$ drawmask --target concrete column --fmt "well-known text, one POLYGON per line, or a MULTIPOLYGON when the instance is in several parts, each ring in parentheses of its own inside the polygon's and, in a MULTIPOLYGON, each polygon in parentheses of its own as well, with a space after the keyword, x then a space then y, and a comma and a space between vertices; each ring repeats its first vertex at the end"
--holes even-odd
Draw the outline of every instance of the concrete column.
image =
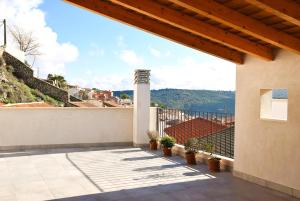
POLYGON ((149 140, 147 136, 147 131, 149 130, 150 112, 150 70, 139 69, 135 70, 134 87, 134 106, 133 127, 133 142, 134 146, 142 146, 149 143, 148 142, 149 140))

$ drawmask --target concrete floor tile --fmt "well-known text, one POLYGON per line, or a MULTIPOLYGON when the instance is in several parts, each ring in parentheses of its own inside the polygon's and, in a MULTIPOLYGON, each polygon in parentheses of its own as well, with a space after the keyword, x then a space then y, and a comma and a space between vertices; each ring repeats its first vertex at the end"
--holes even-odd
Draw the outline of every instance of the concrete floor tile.
POLYGON ((110 148, 106 147, 105 149, 93 148, 95 149, 61 149, 43 150, 41 153, 32 151, 26 151, 23 153, 10 153, 15 157, 0 158, 0 201, 9 200, 15 201, 38 200, 81 201, 94 201, 98 200, 105 201, 107 200, 118 201, 162 201, 198 200, 213 201, 261 201, 294 201, 298 200, 286 195, 233 177, 231 173, 223 172, 216 174, 208 173, 206 165, 186 166, 185 161, 181 158, 176 156, 169 158, 165 158, 161 157, 161 151, 152 152, 138 148, 110 148))

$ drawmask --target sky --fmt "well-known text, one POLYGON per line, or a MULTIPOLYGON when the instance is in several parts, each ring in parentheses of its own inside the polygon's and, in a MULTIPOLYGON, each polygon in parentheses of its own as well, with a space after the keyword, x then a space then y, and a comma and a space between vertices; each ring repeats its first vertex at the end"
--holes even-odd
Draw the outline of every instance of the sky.
MULTIPOLYGON (((151 69, 151 89, 171 88, 192 89, 225 90, 235 90, 235 64, 226 61, 145 32, 141 30, 84 10, 59 0, 0 0, 0 19, 6 19, 10 28, 16 25, 27 32, 31 32, 41 45, 40 50, 43 54, 36 59, 33 68, 39 77, 44 78, 50 73, 63 75, 69 83, 79 85, 83 87, 94 87, 109 90, 125 90, 133 88, 133 79, 134 69, 151 69)), ((9 41, 13 40, 9 35, 9 41)), ((33 59, 28 58, 29 62, 33 59)))

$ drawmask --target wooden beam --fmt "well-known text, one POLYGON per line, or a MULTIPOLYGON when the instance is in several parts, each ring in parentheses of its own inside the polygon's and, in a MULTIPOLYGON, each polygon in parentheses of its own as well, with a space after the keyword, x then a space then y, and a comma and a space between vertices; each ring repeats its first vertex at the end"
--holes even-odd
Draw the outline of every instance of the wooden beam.
POLYGON ((279 17, 285 20, 295 24, 300 27, 300 4, 292 0, 246 0, 247 2, 256 6, 279 17))
POLYGON ((273 56, 271 48, 264 46, 241 37, 217 27, 201 21, 197 19, 165 6, 151 0, 138 1, 134 0, 110 0, 113 2, 127 8, 156 19, 162 22, 167 23, 173 26, 184 30, 200 36, 227 46, 235 49, 252 55, 257 56, 266 60, 273 60, 273 56))
MULTIPOLYGON (((295 52, 295 53, 300 54, 300 39, 299 39, 288 34, 268 26, 261 22, 250 17, 244 15, 221 4, 213 0, 209 0, 201 1, 201 3, 197 0, 168 0, 185 8, 193 11, 203 16, 210 18, 228 26, 252 36, 269 43, 275 46, 295 52)), ((279 2, 278 0, 274 0, 271 2, 279 2)), ((300 14, 300 8, 299 10, 299 16, 300 14)))
POLYGON ((238 64, 242 64, 243 60, 244 54, 237 51, 218 44, 210 41, 175 28, 166 24, 164 24, 150 18, 128 10, 116 5, 106 1, 96 0, 65 0, 65 1, 77 6, 87 9, 95 13, 103 15, 110 18, 132 26, 139 28, 143 30, 157 35, 187 46, 193 48, 238 64))

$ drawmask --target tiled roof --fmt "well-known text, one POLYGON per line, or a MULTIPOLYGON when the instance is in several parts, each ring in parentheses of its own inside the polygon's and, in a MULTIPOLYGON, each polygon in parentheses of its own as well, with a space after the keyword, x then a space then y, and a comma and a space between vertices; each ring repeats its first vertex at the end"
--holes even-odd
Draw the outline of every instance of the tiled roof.
POLYGON ((103 104, 108 107, 120 107, 120 105, 113 101, 104 101, 103 104))
POLYGON ((91 103, 87 102, 70 102, 73 104, 77 106, 78 107, 97 107, 97 106, 91 103))
POLYGON ((196 118, 191 120, 176 124, 170 127, 164 129, 165 133, 176 138, 177 143, 182 144, 189 138, 206 136, 224 129, 228 127, 228 126, 219 122, 202 118, 196 118))
POLYGON ((215 148, 214 153, 220 155, 228 157, 233 159, 234 149, 234 122, 226 122, 221 123, 221 121, 212 120, 208 120, 203 118, 196 118, 191 120, 171 125, 170 127, 164 129, 165 133, 175 138, 178 144, 184 144, 185 141, 190 138, 196 138, 201 139, 201 141, 205 143, 209 143, 213 144, 215 148))

